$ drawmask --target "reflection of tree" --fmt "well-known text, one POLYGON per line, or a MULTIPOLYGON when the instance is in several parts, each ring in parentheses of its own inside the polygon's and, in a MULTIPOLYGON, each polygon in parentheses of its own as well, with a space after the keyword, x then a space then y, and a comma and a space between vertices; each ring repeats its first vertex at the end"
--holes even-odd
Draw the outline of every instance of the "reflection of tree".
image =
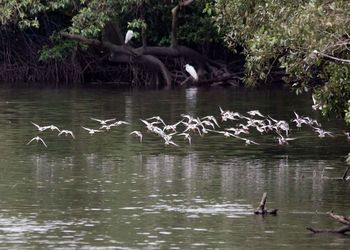
POLYGON ((246 199, 256 202, 256 197, 259 197, 264 190, 268 190, 271 194, 271 201, 278 201, 282 203, 288 203, 290 199, 295 199, 297 195, 302 200, 309 201, 311 194, 313 200, 319 200, 324 194, 324 186, 327 173, 325 169, 327 163, 323 161, 309 162, 305 164, 317 164, 315 169, 305 169, 303 165, 298 161, 290 164, 287 156, 281 159, 275 159, 269 160, 259 159, 235 158, 220 162, 220 165, 202 160, 195 152, 184 156, 169 155, 143 156, 145 167, 145 184, 150 192, 158 191, 161 193, 166 190, 177 190, 178 193, 188 198, 193 198, 200 193, 211 196, 214 192, 216 196, 232 200, 239 199, 246 199), (291 180, 294 180, 295 185, 289 185, 291 180), (286 194, 290 194, 292 198, 288 198, 286 194), (216 189, 219 184, 220 190, 216 189))

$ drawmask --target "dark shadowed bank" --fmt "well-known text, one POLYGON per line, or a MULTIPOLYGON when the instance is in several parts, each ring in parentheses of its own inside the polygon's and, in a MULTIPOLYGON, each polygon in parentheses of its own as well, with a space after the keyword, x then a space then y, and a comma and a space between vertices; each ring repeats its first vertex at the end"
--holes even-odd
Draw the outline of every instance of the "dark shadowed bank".
POLYGON ((350 55, 349 51, 350 39, 350 2, 314 0, 301 1, 281 0, 205 0, 201 1, 187 0, 127 0, 80 0, 24 1, 4 0, 0 4, 0 82, 11 82, 64 84, 91 83, 97 84, 106 83, 113 86, 127 85, 131 86, 172 87, 193 85, 202 86, 256 86, 268 87, 283 82, 297 93, 311 92, 314 103, 313 107, 324 115, 336 115, 343 118, 350 124, 350 55), (199 76, 193 78, 183 67, 188 64, 193 66, 199 76), (125 39, 127 31, 133 31, 133 36, 126 44, 125 39))
MULTIPOLYGON (((14 25, 3 25, 0 32, 1 37, 0 46, 2 53, 0 59, 0 81, 10 83, 20 82, 25 83, 46 83, 66 85, 79 84, 107 84, 115 86, 128 85, 136 86, 167 87, 185 86, 194 84, 200 86, 240 86, 243 78, 244 57, 238 53, 232 53, 224 46, 213 26, 210 15, 202 14, 203 4, 192 4, 193 1, 179 1, 178 4, 165 4, 160 8, 165 11, 162 18, 167 22, 151 18, 145 13, 141 13, 141 18, 127 24, 123 23, 123 18, 110 20, 105 23, 97 36, 87 35, 66 31, 74 18, 64 12, 48 12, 38 16, 39 23, 38 28, 29 26, 21 29, 14 25), (198 37, 190 38, 191 30, 182 35, 183 29, 178 28, 178 22, 190 21, 193 16, 201 18, 203 22, 208 22, 210 27, 195 27, 194 34, 198 37), (184 68, 186 64, 194 65, 199 77, 198 81, 192 78, 184 68), (135 38, 125 45, 124 36, 127 27, 134 30, 135 38), (148 31, 146 23, 157 26, 158 31, 148 31), (161 36, 162 42, 153 36, 161 36)), ((137 7, 147 10, 142 4, 137 7)))
POLYGON ((29 85, 42 84, 71 86, 75 84, 84 85, 95 84, 117 86, 147 86, 151 87, 184 86, 195 84, 199 86, 217 85, 232 86, 241 86, 243 73, 244 57, 240 55, 232 53, 221 45, 215 43, 208 48, 200 48, 200 44, 190 47, 177 45, 164 47, 158 46, 136 47, 126 46, 122 44, 109 44, 96 39, 89 39, 64 33, 65 38, 79 40, 83 44, 95 43, 95 46, 83 47, 78 44, 72 53, 54 58, 42 59, 43 48, 52 44, 49 33, 43 33, 35 29, 31 30, 0 30, 0 82, 5 83, 12 83, 29 85), (194 65, 202 75, 199 82, 192 81, 189 74, 183 69, 186 62, 194 65), (121 53, 115 53, 120 47, 121 53))

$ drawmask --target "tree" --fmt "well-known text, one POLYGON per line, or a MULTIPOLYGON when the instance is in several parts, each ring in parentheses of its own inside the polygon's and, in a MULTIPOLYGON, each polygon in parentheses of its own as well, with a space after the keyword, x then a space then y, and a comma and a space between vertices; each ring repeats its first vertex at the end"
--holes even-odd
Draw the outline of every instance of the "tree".
POLYGON ((239 45, 243 47, 246 58, 245 67, 245 84, 250 85, 268 82, 271 72, 276 68, 283 69, 285 73, 284 80, 294 88, 297 94, 312 89, 315 103, 313 107, 320 110, 326 115, 333 113, 344 116, 347 123, 350 123, 350 78, 349 74, 350 64, 350 53, 349 49, 350 41, 349 33, 350 15, 350 2, 343 0, 264 0, 260 1, 248 0, 217 0, 215 6, 217 15, 215 17, 216 23, 228 47, 233 50, 239 45))
POLYGON ((225 81, 230 83, 236 81, 236 75, 223 64, 213 61, 197 50, 200 43, 206 44, 218 42, 216 30, 212 20, 214 0, 202 1, 185 0, 173 1, 141 0, 113 0, 37 1, 32 0, 22 1, 18 4, 14 1, 9 0, 5 8, 9 14, 3 14, 1 18, 3 27, 13 25, 23 28, 41 27, 45 16, 50 20, 58 13, 61 17, 61 22, 52 32, 53 41, 41 50, 41 59, 44 60, 72 55, 83 50, 93 52, 96 58, 95 62, 86 63, 81 68, 98 68, 103 72, 107 68, 123 65, 131 79, 135 83, 146 82, 160 84, 164 82, 168 86, 175 84, 183 84, 191 82, 191 78, 186 73, 183 67, 187 62, 195 66, 200 79, 199 84, 206 84, 225 81), (133 29, 135 38, 126 46, 123 41, 127 29, 133 29), (31 11, 30 3, 36 6, 31 11))

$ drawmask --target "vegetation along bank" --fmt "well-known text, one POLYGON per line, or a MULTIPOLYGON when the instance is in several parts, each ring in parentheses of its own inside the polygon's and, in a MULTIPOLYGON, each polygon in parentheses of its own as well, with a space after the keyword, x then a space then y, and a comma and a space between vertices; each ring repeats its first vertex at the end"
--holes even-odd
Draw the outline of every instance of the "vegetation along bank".
POLYGON ((283 82, 299 94, 303 92, 311 92, 314 100, 314 109, 319 110, 325 115, 334 114, 345 118, 346 123, 350 123, 350 85, 349 80, 350 60, 349 56, 350 2, 343 0, 328 1, 322 0, 265 0, 261 1, 249 0, 162 0, 55 0, 51 1, 29 0, 5 0, 0 3, 0 53, 0 82, 50 82, 71 84, 75 83, 98 82, 166 87, 183 86, 194 84, 201 86, 224 85, 269 86, 283 82), (186 64, 192 65, 198 73, 198 81, 194 81, 184 68, 186 64), (133 35, 129 42, 125 45, 125 34, 132 29, 133 35))

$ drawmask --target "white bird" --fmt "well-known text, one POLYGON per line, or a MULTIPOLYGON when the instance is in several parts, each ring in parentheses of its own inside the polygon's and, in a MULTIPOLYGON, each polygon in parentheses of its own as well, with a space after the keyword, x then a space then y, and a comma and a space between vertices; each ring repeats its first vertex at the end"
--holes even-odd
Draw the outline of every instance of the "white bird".
POLYGON ((323 129, 315 127, 313 127, 315 132, 318 133, 318 137, 323 138, 327 135, 331 137, 334 137, 331 132, 323 130, 323 129))
POLYGON ((166 145, 170 145, 177 146, 178 148, 179 145, 172 141, 171 138, 167 137, 163 137, 164 141, 165 146, 166 145))
POLYGON ((161 123, 165 126, 166 125, 163 119, 159 116, 154 116, 146 119, 147 120, 155 120, 161 123))
POLYGON ((257 143, 249 139, 240 137, 236 137, 238 138, 245 141, 245 144, 248 145, 254 144, 255 145, 259 145, 259 143, 257 143))
POLYGON ((190 145, 191 143, 191 137, 189 133, 184 133, 186 132, 178 134, 178 136, 184 136, 185 141, 187 139, 190 145))
POLYGON ((52 130, 50 131, 57 130, 59 133, 60 131, 60 130, 57 126, 53 125, 48 125, 50 126, 46 126, 50 129, 52 130))
POLYGON ((125 44, 127 44, 132 38, 134 34, 132 30, 128 30, 125 37, 125 44))
POLYGON ((141 132, 139 131, 135 131, 137 130, 133 131, 128 135, 136 134, 134 135, 140 138, 140 142, 142 142, 143 136, 141 132))
POLYGON ((237 136, 227 131, 223 131, 209 130, 211 132, 222 134, 226 137, 233 137, 237 138, 237 136))
POLYGON ((74 140, 75 138, 75 137, 72 131, 68 130, 61 130, 58 135, 59 136, 63 134, 65 134, 65 136, 70 135, 71 135, 74 140))
POLYGON ((349 142, 350 140, 350 133, 345 131, 343 131, 343 132, 346 137, 349 142))
POLYGON ((117 119, 115 118, 103 120, 94 118, 90 118, 90 119, 98 122, 102 125, 105 125, 109 122, 115 121, 117 119))
POLYGON ((278 132, 276 133, 280 136, 278 137, 274 137, 278 140, 278 144, 281 145, 286 145, 290 144, 287 142, 293 140, 298 139, 296 138, 285 137, 280 133, 278 132))
POLYGON ((112 128, 110 127, 114 127, 117 126, 113 123, 114 124, 102 125, 99 129, 99 130, 104 129, 106 129, 108 131, 112 128))
POLYGON ((104 132, 101 130, 99 130, 87 128, 82 126, 82 128, 88 131, 91 136, 95 133, 98 132, 104 132))
POLYGON ((204 119, 214 122, 217 127, 220 127, 217 121, 214 116, 209 115, 207 116, 206 116, 200 119, 202 119, 202 123, 204 119))
POLYGON ((192 66, 188 64, 185 65, 185 70, 193 77, 195 81, 198 81, 198 75, 196 71, 193 66, 192 66))
POLYGON ((113 123, 113 126, 119 126, 123 124, 125 125, 129 125, 131 124, 125 121, 119 120, 121 121, 115 121, 117 122, 113 123))
POLYGON ((247 113, 252 116, 256 116, 257 115, 261 117, 265 118, 265 116, 261 114, 259 110, 250 110, 252 111, 248 111, 247 113))
POLYGON ((42 132, 50 128, 50 126, 39 126, 39 125, 34 123, 34 122, 31 121, 32 124, 36 127, 37 127, 38 131, 42 132))
POLYGON ((37 136, 33 138, 26 144, 28 145, 32 142, 34 141, 39 142, 41 142, 46 148, 47 146, 43 139, 38 136, 37 136))

